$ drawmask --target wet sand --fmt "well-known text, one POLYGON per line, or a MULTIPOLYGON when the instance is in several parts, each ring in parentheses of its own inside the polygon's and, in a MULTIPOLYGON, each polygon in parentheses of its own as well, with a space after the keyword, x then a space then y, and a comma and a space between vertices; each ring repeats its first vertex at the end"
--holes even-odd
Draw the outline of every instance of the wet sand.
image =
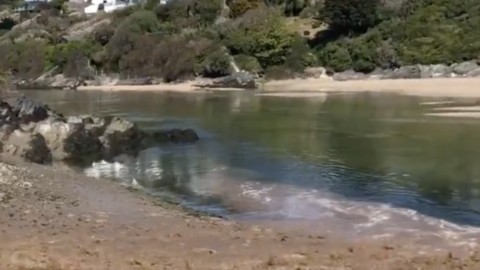
POLYGON ((395 270, 428 269, 435 270, 450 269, 480 269, 480 257, 476 251, 471 254, 458 255, 447 252, 428 252, 422 255, 408 239, 388 239, 356 242, 317 233, 305 233, 301 229, 290 226, 286 228, 271 226, 260 227, 253 224, 239 224, 221 219, 189 214, 176 207, 162 203, 139 192, 130 191, 123 187, 108 180, 90 178, 58 166, 50 167, 24 163, 3 158, 3 162, 12 164, 0 163, 0 229, 0 269, 62 270, 67 269, 116 269, 318 269, 395 270))
MULTIPOLYGON (((395 80, 367 80, 345 81, 337 81, 327 78, 319 79, 301 79, 270 81, 263 84, 260 91, 265 92, 277 92, 276 96, 287 95, 291 97, 296 94, 308 97, 304 92, 358 92, 362 91, 385 92, 393 92, 408 95, 441 97, 445 96, 460 97, 480 97, 480 78, 447 78, 395 80)), ((194 86, 194 82, 186 82, 179 84, 145 85, 139 86, 117 86, 113 85, 80 87, 79 90, 131 91, 164 91, 181 92, 186 93, 200 91, 209 91, 205 89, 199 89, 194 86)))

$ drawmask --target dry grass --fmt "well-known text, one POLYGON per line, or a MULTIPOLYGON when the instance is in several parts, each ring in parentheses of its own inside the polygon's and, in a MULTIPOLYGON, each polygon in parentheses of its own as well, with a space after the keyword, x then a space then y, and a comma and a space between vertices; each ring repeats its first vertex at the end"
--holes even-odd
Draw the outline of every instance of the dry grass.
POLYGON ((291 18, 286 18, 286 24, 287 30, 293 33, 298 33, 303 36, 314 37, 317 32, 326 29, 326 25, 322 23, 319 27, 315 27, 311 26, 317 21, 311 18, 289 17, 291 18), (309 31, 309 35, 304 35, 305 31, 309 31))

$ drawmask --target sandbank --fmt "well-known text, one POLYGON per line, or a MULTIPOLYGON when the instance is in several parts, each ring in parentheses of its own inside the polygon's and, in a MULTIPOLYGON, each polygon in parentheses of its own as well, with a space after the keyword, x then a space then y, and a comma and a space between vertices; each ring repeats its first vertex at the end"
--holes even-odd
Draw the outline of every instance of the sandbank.
POLYGON ((471 255, 461 254, 453 255, 447 251, 426 250, 422 255, 413 242, 396 239, 388 239, 357 242, 331 237, 320 232, 308 233, 297 227, 284 228, 242 224, 217 218, 191 215, 173 207, 169 207, 140 192, 132 192, 106 179, 93 179, 59 166, 50 167, 11 161, 12 166, 0 162, 0 220, 0 269, 62 270, 175 269, 219 270, 224 269, 270 269, 355 269, 359 270, 422 269, 427 270, 450 269, 479 269, 480 263, 476 251, 471 255))
MULTIPOLYGON (((269 81, 264 83, 258 92, 280 92, 284 93, 289 92, 288 96, 292 97, 296 93, 305 97, 310 95, 301 92, 361 92, 365 91, 378 92, 395 93, 418 96, 447 97, 480 97, 480 78, 443 78, 421 79, 372 80, 335 81, 330 78, 321 78, 319 79, 300 79, 269 81)), ((157 91, 190 93, 200 91, 209 91, 207 90, 194 87, 195 81, 176 84, 141 85, 135 86, 126 85, 120 86, 116 85, 86 86, 79 87, 78 90, 117 91, 157 91)))
POLYGON ((344 81, 335 81, 331 79, 298 79, 278 81, 273 81, 269 82, 264 85, 264 91, 284 91, 288 92, 303 91, 349 92, 361 92, 365 91, 378 92, 389 92, 403 94, 407 95, 441 97, 445 96, 458 97, 480 97, 480 78, 434 78, 430 79, 411 79, 381 80, 366 80, 344 81))

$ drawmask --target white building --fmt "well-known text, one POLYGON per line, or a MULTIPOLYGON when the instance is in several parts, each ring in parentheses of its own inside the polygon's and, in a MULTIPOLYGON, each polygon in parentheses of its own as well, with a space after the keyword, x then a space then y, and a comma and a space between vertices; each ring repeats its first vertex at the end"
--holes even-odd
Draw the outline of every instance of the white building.
POLYGON ((135 4, 129 1, 115 0, 92 0, 90 5, 85 8, 84 11, 87 15, 92 14, 94 14, 100 11, 103 11, 108 13, 118 9, 121 9, 135 4))
MULTIPOLYGON (((91 0, 91 4, 87 7, 84 10, 85 14, 90 15, 90 14, 94 14, 100 11, 103 11, 107 13, 113 12, 115 10, 126 8, 126 7, 135 5, 139 4, 142 0, 91 0)), ((160 4, 164 4, 169 0, 159 0, 160 4)), ((88 0, 84 1, 88 2, 88 0)))

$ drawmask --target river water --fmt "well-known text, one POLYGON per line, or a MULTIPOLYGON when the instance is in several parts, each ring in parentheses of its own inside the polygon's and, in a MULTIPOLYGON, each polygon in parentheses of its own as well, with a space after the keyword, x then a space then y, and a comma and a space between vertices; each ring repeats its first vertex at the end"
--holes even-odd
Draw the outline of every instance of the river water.
POLYGON ((86 174, 100 178, 110 178, 125 185, 133 185, 163 199, 172 200, 190 207, 228 216, 233 219, 263 222, 302 222, 316 229, 351 237, 409 236, 427 242, 439 241, 460 246, 473 246, 480 242, 480 145, 480 119, 441 117, 428 114, 442 107, 480 104, 478 99, 436 99, 372 93, 344 94, 329 94, 300 98, 258 96, 251 92, 224 92, 205 94, 139 93, 54 91, 26 92, 65 114, 81 114, 114 115, 128 118, 147 130, 172 127, 193 128, 199 133, 200 141, 193 145, 169 145, 143 151, 140 156, 113 163, 100 162, 82 170, 86 174))

